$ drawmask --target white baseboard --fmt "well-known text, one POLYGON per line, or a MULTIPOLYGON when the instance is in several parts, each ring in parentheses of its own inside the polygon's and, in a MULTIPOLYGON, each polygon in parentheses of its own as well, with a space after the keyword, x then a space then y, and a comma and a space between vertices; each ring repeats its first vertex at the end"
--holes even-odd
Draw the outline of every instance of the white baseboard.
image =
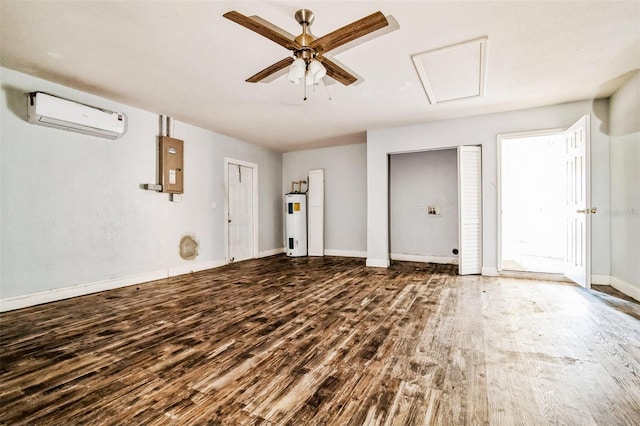
POLYGON ((285 251, 284 247, 279 247, 281 248, 277 248, 260 252, 259 251, 258 258, 262 258, 276 255, 280 254, 285 253, 285 251))
POLYGON ((367 258, 366 261, 366 266, 369 267, 374 267, 387 268, 391 265, 389 259, 383 258, 384 259, 379 259, 367 258))
POLYGON ((493 267, 487 267, 483 266, 481 269, 481 275, 484 276, 499 276, 499 274, 497 268, 493 267))
POLYGON ((172 277, 186 274, 219 267, 226 265, 227 263, 225 259, 216 260, 195 264, 191 264, 175 267, 168 268, 167 273, 168 277, 172 277))
POLYGON ((437 256, 421 255, 400 254, 392 253, 390 256, 392 260, 404 261, 417 262, 429 263, 448 264, 458 264, 458 258, 454 257, 437 256))
POLYGON ((65 287, 34 293, 13 297, 0 300, 0 312, 4 312, 28 307, 99 292, 143 283, 162 279, 170 277, 217 267, 225 265, 226 263, 225 259, 220 259, 196 264, 169 268, 151 272, 124 277, 65 287))
POLYGON ((612 276, 610 279, 611 280, 610 285, 616 289, 640 302, 640 287, 634 285, 612 276))
POLYGON ((611 277, 608 275, 591 274, 591 283, 597 285, 610 285, 611 283, 611 277))
POLYGON ((364 251, 339 250, 329 249, 325 249, 324 251, 324 255, 327 256, 351 257, 362 258, 366 258, 367 256, 366 252, 364 251))

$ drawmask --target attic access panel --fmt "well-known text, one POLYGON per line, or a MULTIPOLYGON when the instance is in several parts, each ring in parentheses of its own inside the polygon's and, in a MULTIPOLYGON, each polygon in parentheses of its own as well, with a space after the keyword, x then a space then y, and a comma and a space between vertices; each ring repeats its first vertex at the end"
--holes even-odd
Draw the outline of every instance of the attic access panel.
POLYGON ((420 53, 412 56, 414 64, 430 103, 433 104, 475 97, 484 96, 486 52, 487 37, 481 38, 420 53))

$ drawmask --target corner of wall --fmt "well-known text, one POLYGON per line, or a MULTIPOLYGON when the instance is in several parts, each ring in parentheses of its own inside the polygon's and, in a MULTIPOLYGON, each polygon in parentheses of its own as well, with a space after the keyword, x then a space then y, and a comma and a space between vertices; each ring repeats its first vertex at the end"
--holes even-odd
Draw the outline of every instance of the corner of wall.
POLYGON ((383 259, 367 258, 366 262, 366 266, 369 267, 374 267, 387 268, 391 265, 389 259, 383 259))

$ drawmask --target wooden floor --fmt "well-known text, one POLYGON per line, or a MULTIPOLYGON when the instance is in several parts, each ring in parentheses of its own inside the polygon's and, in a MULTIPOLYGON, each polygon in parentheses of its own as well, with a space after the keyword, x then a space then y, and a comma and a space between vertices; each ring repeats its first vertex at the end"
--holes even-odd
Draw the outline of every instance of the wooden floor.
POLYGON ((140 424, 157 425, 243 424, 312 425, 514 424, 625 425, 640 424, 640 305, 615 295, 586 290, 564 283, 454 275, 453 266, 396 262, 390 269, 365 268, 363 260, 342 258, 288 258, 277 256, 184 276, 0 314, 1 346, 0 369, 0 423, 8 425, 140 424))

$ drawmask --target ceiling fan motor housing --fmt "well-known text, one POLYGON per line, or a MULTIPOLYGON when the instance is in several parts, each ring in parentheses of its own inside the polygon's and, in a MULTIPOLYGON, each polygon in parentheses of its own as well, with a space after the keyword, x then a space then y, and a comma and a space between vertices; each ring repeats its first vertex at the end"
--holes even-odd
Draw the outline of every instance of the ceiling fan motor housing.
POLYGON ((311 10, 305 9, 301 9, 295 12, 295 18, 301 26, 309 26, 313 23, 314 19, 314 14, 311 10))
MULTIPOLYGON (((309 27, 314 21, 314 16, 313 12, 307 9, 299 9, 295 14, 295 18, 302 27, 302 33, 294 39, 299 45, 303 47, 302 51, 307 50, 311 50, 307 47, 316 39, 310 32, 309 27)), ((296 55, 296 57, 302 57, 308 60, 307 55, 296 55)))

